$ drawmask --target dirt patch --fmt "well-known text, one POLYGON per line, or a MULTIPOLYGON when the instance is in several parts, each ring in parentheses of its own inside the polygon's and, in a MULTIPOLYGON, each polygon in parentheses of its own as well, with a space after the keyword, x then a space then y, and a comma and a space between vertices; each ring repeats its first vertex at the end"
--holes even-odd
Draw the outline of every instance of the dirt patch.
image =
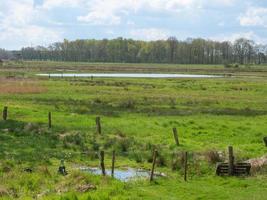
POLYGON ((39 85, 37 81, 21 79, 17 79, 13 78, 12 79, 4 78, 0 78, 0 94, 29 94, 42 93, 46 91, 46 88, 43 87, 39 85))
POLYGON ((3 186, 0 185, 0 197, 8 196, 9 194, 8 190, 3 186))
POLYGON ((252 168, 252 170, 251 168, 252 172, 255 172, 260 170, 264 167, 267 166, 267 155, 263 156, 259 158, 256 158, 248 160, 247 162, 251 164, 252 168))
POLYGON ((91 190, 96 190, 96 186, 91 184, 86 184, 82 185, 79 185, 76 189, 77 191, 83 193, 87 192, 91 190))

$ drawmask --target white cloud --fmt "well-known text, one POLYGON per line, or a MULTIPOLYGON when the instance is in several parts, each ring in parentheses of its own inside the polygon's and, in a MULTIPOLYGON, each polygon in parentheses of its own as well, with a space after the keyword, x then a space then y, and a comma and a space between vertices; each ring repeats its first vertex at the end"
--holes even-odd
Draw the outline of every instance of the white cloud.
POLYGON ((44 0, 42 6, 41 4, 41 8, 48 9, 52 9, 58 7, 77 7, 83 4, 84 2, 84 0, 44 0))
POLYGON ((39 25, 38 20, 43 17, 41 11, 37 9, 34 5, 34 0, 8 0, 10 1, 1 2, 0 10, 3 14, 0 19, 0 44, 3 44, 10 49, 13 48, 21 48, 22 46, 31 45, 45 44, 53 42, 61 39, 61 33, 57 31, 47 27, 39 25))
POLYGON ((92 0, 87 2, 86 6, 88 10, 88 15, 77 16, 77 20, 83 22, 96 25, 119 25, 122 21, 122 16, 131 13, 135 13, 142 10, 145 11, 150 11, 172 13, 179 13, 187 9, 189 13, 193 13, 197 10, 209 5, 218 6, 228 6, 232 5, 237 0, 212 0, 214 1, 206 0, 137 0, 92 0))
POLYGON ((267 44, 267 38, 258 36, 255 32, 251 31, 247 31, 249 32, 243 32, 228 34, 229 35, 224 34, 218 35, 210 38, 210 39, 218 41, 228 41, 233 42, 237 39, 242 38, 244 38, 255 41, 258 44, 267 44))
POLYGON ((97 1, 93 0, 95 1, 90 2, 88 6, 89 6, 89 12, 87 15, 83 16, 78 16, 77 19, 78 21, 85 22, 95 25, 115 25, 120 24, 121 20, 121 18, 116 13, 123 10, 125 4, 123 3, 124 1, 113 0, 107 1, 103 0, 97 1))
POLYGON ((87 4, 88 8, 88 14, 84 16, 78 16, 77 19, 79 21, 84 22, 95 25, 117 25, 121 23, 121 16, 122 14, 126 14, 129 9, 129 7, 134 10, 138 8, 141 1, 127 0, 122 1, 118 0, 92 0, 87 4))
POLYGON ((135 39, 148 40, 148 41, 152 40, 156 40, 167 39, 169 35, 169 32, 165 30, 153 28, 144 29, 146 28, 142 29, 134 29, 129 32, 130 36, 135 39))
POLYGON ((260 26, 267 27, 267 8, 261 7, 249 7, 245 14, 240 15, 238 19, 241 26, 260 26))

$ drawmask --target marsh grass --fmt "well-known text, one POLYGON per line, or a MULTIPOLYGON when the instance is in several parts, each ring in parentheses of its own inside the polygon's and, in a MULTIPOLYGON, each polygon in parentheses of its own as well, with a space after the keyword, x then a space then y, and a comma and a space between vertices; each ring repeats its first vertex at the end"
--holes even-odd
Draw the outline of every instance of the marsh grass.
POLYGON ((248 178, 224 178, 215 176, 215 162, 226 161, 227 146, 232 144, 237 162, 267 154, 262 138, 266 136, 267 106, 266 102, 267 90, 266 71, 264 66, 246 68, 241 66, 237 69, 226 69, 222 66, 144 65, 122 64, 105 64, 37 62, 23 62, 21 63, 6 63, 0 69, 2 77, 12 75, 8 92, 1 92, 0 107, 9 106, 8 121, 0 121, 0 198, 5 199, 158 199, 171 199, 175 197, 183 199, 264 199, 266 195, 266 169, 248 178), (36 72, 53 72, 57 69, 76 69, 82 72, 91 71, 139 71, 173 72, 208 73, 232 73, 238 76, 218 79, 64 79, 33 78, 36 72), (99 163, 98 152, 103 149, 106 153, 106 167, 111 168, 111 151, 116 150, 116 167, 121 168, 128 167, 141 168, 149 170, 151 166, 152 154, 155 147, 159 152, 156 171, 167 173, 167 178, 159 178, 153 183, 143 180, 125 183, 106 177, 95 176, 78 170, 74 166, 92 166, 97 167, 99 163), (182 181, 183 171, 183 151, 189 151, 189 180, 186 184, 182 181), (69 175, 62 177, 57 172, 61 158, 65 159, 69 175), (96 135, 95 116, 101 116, 102 135, 96 135), (93 184, 98 189, 83 193, 77 190, 87 184, 93 184), (173 127, 177 128, 181 146, 176 146, 172 132, 173 127), (47 113, 52 111, 52 129, 47 128, 47 113), (32 169, 33 173, 24 172, 25 167, 32 169))

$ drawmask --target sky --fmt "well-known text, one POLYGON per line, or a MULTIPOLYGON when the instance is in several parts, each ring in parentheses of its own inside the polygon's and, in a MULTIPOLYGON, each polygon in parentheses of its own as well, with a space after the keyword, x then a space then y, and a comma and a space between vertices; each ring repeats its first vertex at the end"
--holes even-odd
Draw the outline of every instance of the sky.
POLYGON ((10 50, 15 50, 27 46, 35 46, 40 45, 47 46, 52 43, 66 39, 70 40, 81 39, 101 39, 105 38, 110 39, 120 37, 144 40, 151 40, 166 39, 170 36, 174 36, 179 40, 184 40, 187 38, 200 38, 222 41, 226 40, 233 41, 238 38, 243 37, 254 40, 257 43, 262 43, 267 44, 267 0, 0 0, 0 48, 4 48, 10 50))

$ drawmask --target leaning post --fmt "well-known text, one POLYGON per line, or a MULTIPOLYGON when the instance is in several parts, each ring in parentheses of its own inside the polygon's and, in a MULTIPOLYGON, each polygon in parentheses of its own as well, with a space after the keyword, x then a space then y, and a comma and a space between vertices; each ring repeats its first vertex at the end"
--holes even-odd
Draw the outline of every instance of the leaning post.
POLYGON ((49 129, 52 128, 52 115, 50 111, 48 114, 48 127, 49 129))
POLYGON ((152 182, 154 177, 154 172, 156 161, 157 155, 157 151, 155 148, 153 155, 153 160, 151 172, 150 177, 150 182, 152 182))
POLYGON ((3 120, 6 121, 8 116, 8 108, 6 105, 3 110, 3 120))
POLYGON ((101 121, 100 117, 96 117, 96 130, 97 134, 101 134, 101 121))
POLYGON ((173 128, 173 133, 176 145, 179 146, 179 140, 177 130, 176 128, 173 128))
POLYGON ((115 150, 113 150, 112 155, 112 166, 111 175, 113 179, 114 176, 115 162, 115 150))
POLYGON ((184 181, 187 181, 187 177, 188 167, 188 152, 185 152, 184 155, 184 181))
POLYGON ((104 151, 101 151, 100 154, 100 166, 102 171, 102 175, 105 176, 106 174, 105 170, 104 157, 104 151))

